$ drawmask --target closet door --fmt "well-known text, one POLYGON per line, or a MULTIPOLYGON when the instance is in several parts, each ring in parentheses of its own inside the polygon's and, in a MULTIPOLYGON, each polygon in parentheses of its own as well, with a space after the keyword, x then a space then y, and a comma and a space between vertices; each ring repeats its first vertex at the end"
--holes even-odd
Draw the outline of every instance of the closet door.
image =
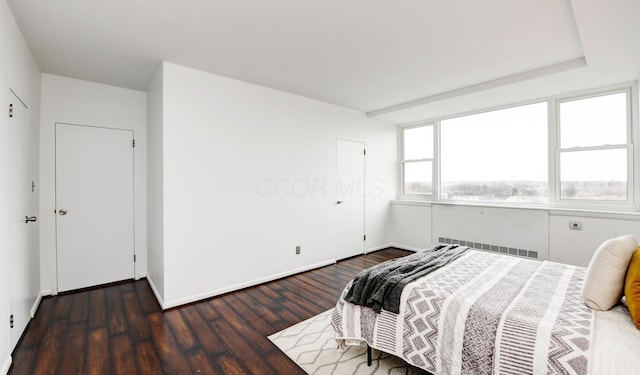
POLYGON ((365 245, 364 237, 365 230, 365 145, 361 142, 343 140, 337 140, 337 172, 335 229, 336 237, 336 260, 364 253, 365 245))
POLYGON ((134 278, 134 236, 133 131, 57 123, 56 128, 56 210, 58 291, 65 291, 134 278))

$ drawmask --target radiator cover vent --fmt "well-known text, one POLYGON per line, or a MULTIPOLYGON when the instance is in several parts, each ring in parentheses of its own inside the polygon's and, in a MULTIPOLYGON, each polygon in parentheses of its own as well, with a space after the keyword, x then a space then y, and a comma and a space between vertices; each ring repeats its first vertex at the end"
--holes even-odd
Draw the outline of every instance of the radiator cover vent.
POLYGON ((512 255, 522 257, 529 258, 538 259, 538 251, 534 251, 525 249, 520 249, 511 247, 507 247, 493 244, 489 244, 476 242, 442 237, 438 237, 438 241, 443 244, 457 244, 463 246, 467 246, 476 249, 481 250, 512 255))

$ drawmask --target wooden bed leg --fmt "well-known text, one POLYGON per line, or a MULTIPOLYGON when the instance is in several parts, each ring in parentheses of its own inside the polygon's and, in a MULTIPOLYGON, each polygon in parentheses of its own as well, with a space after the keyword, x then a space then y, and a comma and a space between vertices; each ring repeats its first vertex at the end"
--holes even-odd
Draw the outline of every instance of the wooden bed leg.
POLYGON ((372 349, 367 343, 367 366, 371 366, 372 364, 372 349))

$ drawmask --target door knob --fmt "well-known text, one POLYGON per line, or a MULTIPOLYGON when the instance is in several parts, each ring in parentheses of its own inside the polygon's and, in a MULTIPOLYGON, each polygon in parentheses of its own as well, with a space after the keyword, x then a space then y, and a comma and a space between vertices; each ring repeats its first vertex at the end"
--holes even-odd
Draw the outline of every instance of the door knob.
POLYGON ((67 214, 67 209, 63 208, 61 209, 59 209, 58 212, 59 215, 63 216, 67 214))
POLYGON ((335 203, 339 205, 343 203, 343 201, 339 200, 335 203))
POLYGON ((25 216, 25 223, 34 222, 36 222, 37 218, 36 216, 28 217, 30 216, 25 216))

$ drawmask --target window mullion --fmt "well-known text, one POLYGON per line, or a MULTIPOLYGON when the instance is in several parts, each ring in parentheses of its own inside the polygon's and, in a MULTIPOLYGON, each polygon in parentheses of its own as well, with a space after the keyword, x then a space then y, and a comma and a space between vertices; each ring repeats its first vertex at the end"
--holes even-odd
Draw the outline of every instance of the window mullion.
POLYGON ((433 139, 434 143, 433 144, 434 157, 435 161, 433 164, 432 177, 433 197, 436 201, 441 199, 441 163, 440 140, 440 121, 435 121, 433 125, 434 136, 433 139))
POLYGON ((631 163, 629 167, 630 176, 629 180, 633 183, 632 187, 633 197, 632 202, 636 209, 640 209, 640 173, 637 172, 640 165, 640 149, 639 151, 640 137, 638 123, 639 123, 638 110, 639 103, 638 96, 638 85, 634 84, 629 91, 628 122, 629 139, 631 143, 631 155, 630 157, 631 163))
POLYGON ((559 119, 559 112, 558 110, 559 104, 557 100, 550 100, 547 102, 548 106, 548 178, 549 200, 552 205, 559 201, 559 194, 560 188, 559 183, 560 179, 559 170, 560 172, 558 142, 560 136, 559 119))

